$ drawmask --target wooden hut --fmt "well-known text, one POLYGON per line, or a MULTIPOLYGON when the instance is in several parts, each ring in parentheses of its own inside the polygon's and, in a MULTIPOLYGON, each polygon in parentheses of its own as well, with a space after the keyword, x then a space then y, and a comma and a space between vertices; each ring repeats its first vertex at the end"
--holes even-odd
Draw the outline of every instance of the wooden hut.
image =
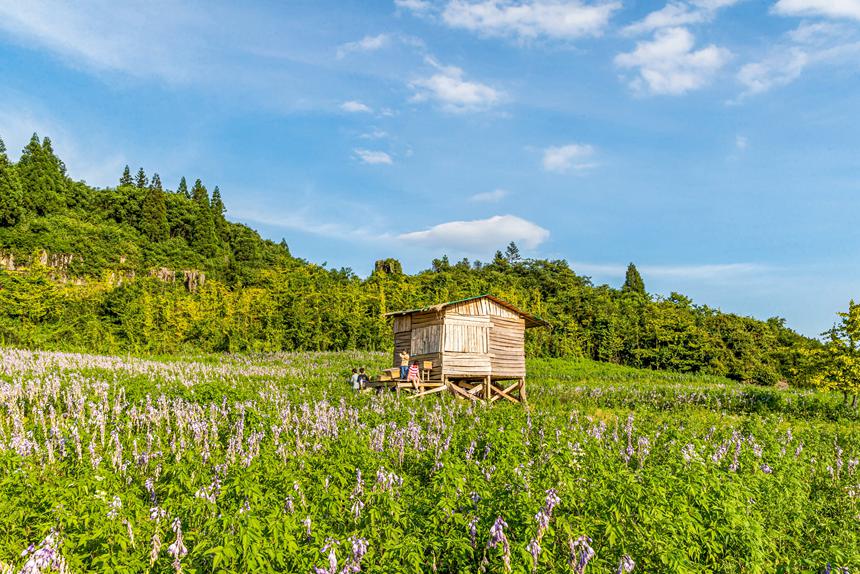
POLYGON ((422 372, 421 381, 417 384, 396 380, 396 371, 392 371, 391 386, 416 391, 416 397, 449 390, 463 398, 493 402, 504 399, 517 403, 526 401, 524 339, 525 329, 548 325, 544 321, 520 310, 508 303, 491 295, 482 295, 466 299, 439 304, 431 307, 388 313, 387 317, 393 318, 394 352, 394 366, 400 366, 399 354, 405 350, 410 354, 411 360, 418 360, 422 372))

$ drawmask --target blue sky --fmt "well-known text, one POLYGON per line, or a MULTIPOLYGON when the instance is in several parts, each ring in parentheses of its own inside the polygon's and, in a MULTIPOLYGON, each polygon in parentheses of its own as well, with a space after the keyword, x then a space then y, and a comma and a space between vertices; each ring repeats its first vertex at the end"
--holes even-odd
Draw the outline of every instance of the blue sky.
POLYGON ((258 2, 67 2, 0 0, 0 133, 14 157, 34 131, 51 136, 72 177, 100 186, 114 185, 125 164, 158 172, 170 188, 184 175, 221 188, 231 218, 248 223, 272 239, 286 238, 295 255, 366 274, 376 258, 396 256, 410 272, 426 268, 433 257, 486 259, 513 239, 528 256, 568 259, 575 270, 599 283, 621 284, 626 263, 636 261, 651 293, 678 291, 723 310, 765 318, 777 315, 810 336, 828 328, 851 297, 860 297, 860 225, 860 0, 679 0, 666 3, 629 0, 429 0, 258 2))

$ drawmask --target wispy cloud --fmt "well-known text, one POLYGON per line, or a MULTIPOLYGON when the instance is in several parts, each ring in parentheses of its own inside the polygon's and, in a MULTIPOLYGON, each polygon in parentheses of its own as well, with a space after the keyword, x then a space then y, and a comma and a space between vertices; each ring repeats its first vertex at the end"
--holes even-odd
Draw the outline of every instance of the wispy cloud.
POLYGON ((363 103, 358 101, 351 100, 343 103, 340 105, 341 110, 352 113, 372 113, 372 108, 367 105, 363 103))
POLYGON ((363 163, 374 165, 380 164, 389 165, 393 164, 393 158, 387 153, 383 151, 363 149, 360 148, 353 150, 356 157, 363 163))
POLYGON ((385 47, 391 43, 391 37, 387 34, 383 33, 375 36, 366 36, 359 40, 342 44, 338 48, 336 54, 339 60, 352 53, 363 52, 373 52, 385 47))
MULTIPOLYGON (((730 263, 725 264, 669 265, 637 265, 638 270, 647 278, 649 277, 662 279, 667 278, 695 280, 728 280, 753 277, 769 271, 769 267, 763 265, 751 263, 730 263)), ((574 262, 570 266, 578 273, 605 278, 617 278, 625 276, 627 264, 574 262)))
POLYGON ((743 88, 739 100, 785 86, 797 80, 809 66, 843 64, 856 67, 860 49, 860 36, 854 28, 833 23, 818 23, 803 22, 796 28, 783 35, 768 52, 755 61, 750 62, 741 67, 736 78, 743 88))
POLYGON ((807 52, 796 46, 773 52, 761 60, 745 64, 739 71, 737 75, 738 80, 744 88, 744 96, 759 94, 775 88, 787 85, 799 78, 809 62, 809 56, 807 52))
POLYGON ((670 1, 662 8, 648 14, 644 19, 627 26, 623 30, 624 34, 633 35, 653 32, 660 29, 673 27, 686 26, 712 21, 719 10, 734 5, 741 0, 692 0, 690 1, 670 1))
POLYGON ((474 194, 470 197, 470 201, 480 203, 497 203, 510 195, 510 191, 503 189, 496 189, 491 191, 478 193, 474 194))
POLYGON ((89 142, 83 143, 78 140, 63 123, 50 115, 21 105, 11 105, 6 109, 0 109, 0 134, 7 148, 7 153, 10 158, 17 161, 23 148, 29 141, 34 131, 41 137, 50 136, 56 154, 64 161, 69 176, 76 180, 84 180, 92 185, 104 187, 115 185, 123 167, 128 161, 124 155, 113 148, 107 148, 89 142))
POLYGON ((375 140, 387 138, 390 135, 385 131, 374 127, 371 131, 360 134, 361 139, 371 140, 375 140))
POLYGON ((394 3, 397 8, 420 13, 428 11, 432 8, 432 3, 427 0, 394 0, 394 3))
POLYGON ((206 49, 205 44, 196 42, 204 34, 203 21, 193 9, 187 9, 178 3, 169 7, 170 18, 164 18, 165 8, 162 3, 120 3, 97 1, 71 3, 55 0, 0 2, 0 28, 29 45, 40 45, 75 63, 98 70, 120 71, 135 76, 155 76, 173 82, 185 82, 194 68, 186 64, 206 49))
POLYGON ((590 3, 577 0, 528 0, 522 1, 500 0, 487 0, 476 2, 468 0, 450 0, 442 12, 442 21, 451 27, 469 30, 483 35, 496 36, 512 36, 527 40, 543 37, 558 39, 568 39, 600 35, 607 29, 612 14, 623 6, 620 1, 602 1, 590 3))
POLYGON ((860 20, 860 0, 779 0, 774 6, 773 10, 778 14, 792 16, 821 16, 831 18, 835 18, 860 20))
POLYGON ((732 53, 727 49, 712 44, 698 50, 694 50, 695 38, 689 30, 681 27, 659 29, 652 40, 637 43, 633 52, 619 54, 615 58, 615 63, 619 68, 636 70, 636 76, 628 83, 635 92, 668 95, 680 95, 703 87, 709 83, 714 75, 718 71, 727 63, 732 53))
POLYGON ((468 221, 453 221, 439 224, 422 231, 416 231, 400 234, 397 238, 402 241, 431 248, 451 249, 466 253, 482 253, 501 247, 512 241, 532 250, 545 241, 550 235, 549 231, 532 222, 513 215, 502 215, 483 219, 468 221))
POLYGON ((595 151, 593 146, 586 144, 573 144, 546 148, 543 153, 542 164, 544 169, 551 172, 562 173, 566 172, 572 169, 578 171, 588 169, 596 166, 596 164, 592 159, 595 151))
POLYGON ((430 76, 415 80, 409 84, 414 91, 412 102, 434 101, 441 105, 442 109, 455 113, 485 110, 497 104, 502 98, 502 92, 488 85, 479 82, 466 80, 463 69, 453 66, 443 66, 430 57, 425 60, 437 71, 430 76))
POLYGON ((737 135, 735 139, 735 145, 736 149, 742 151, 746 150, 749 146, 749 141, 747 137, 742 135, 737 135))

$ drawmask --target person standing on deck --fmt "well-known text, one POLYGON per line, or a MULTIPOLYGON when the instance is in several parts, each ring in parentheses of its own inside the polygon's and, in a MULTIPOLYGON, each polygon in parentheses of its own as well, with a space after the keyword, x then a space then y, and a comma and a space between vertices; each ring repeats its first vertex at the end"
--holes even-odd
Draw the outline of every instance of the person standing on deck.
POLYGON ((407 379, 410 361, 410 355, 408 351, 405 350, 400 352, 399 356, 400 360, 400 379, 407 379))

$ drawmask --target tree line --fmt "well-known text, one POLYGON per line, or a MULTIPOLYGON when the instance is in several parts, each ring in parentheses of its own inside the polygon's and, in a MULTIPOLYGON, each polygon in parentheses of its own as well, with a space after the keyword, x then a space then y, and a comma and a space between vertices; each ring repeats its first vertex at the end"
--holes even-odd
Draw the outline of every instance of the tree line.
POLYGON ((184 351, 264 352, 288 350, 391 349, 393 341, 383 313, 486 293, 493 294, 549 321, 551 328, 528 331, 526 352, 532 356, 582 357, 645 368, 707 373, 758 383, 821 381, 823 349, 836 348, 792 332, 779 317, 761 321, 697 304, 678 292, 665 297, 649 294, 634 264, 629 266, 623 287, 597 285, 561 260, 525 259, 513 243, 486 262, 437 258, 426 271, 406 275, 397 259, 377 260, 372 273, 363 279, 348 269, 332 269, 292 256, 286 243, 265 240, 247 226, 228 221, 219 187, 209 191, 199 178, 190 187, 183 176, 174 190, 165 188, 158 174, 125 168, 115 187, 96 188, 70 178, 48 139, 34 134, 17 163, 9 160, 0 139, 0 252, 28 262, 26 271, 0 271, 0 342, 5 344, 113 352, 170 353, 184 351), (154 271, 196 269, 206 273, 206 282, 194 289, 154 271), (43 265, 34 254, 42 251, 72 255, 62 270, 43 265))

